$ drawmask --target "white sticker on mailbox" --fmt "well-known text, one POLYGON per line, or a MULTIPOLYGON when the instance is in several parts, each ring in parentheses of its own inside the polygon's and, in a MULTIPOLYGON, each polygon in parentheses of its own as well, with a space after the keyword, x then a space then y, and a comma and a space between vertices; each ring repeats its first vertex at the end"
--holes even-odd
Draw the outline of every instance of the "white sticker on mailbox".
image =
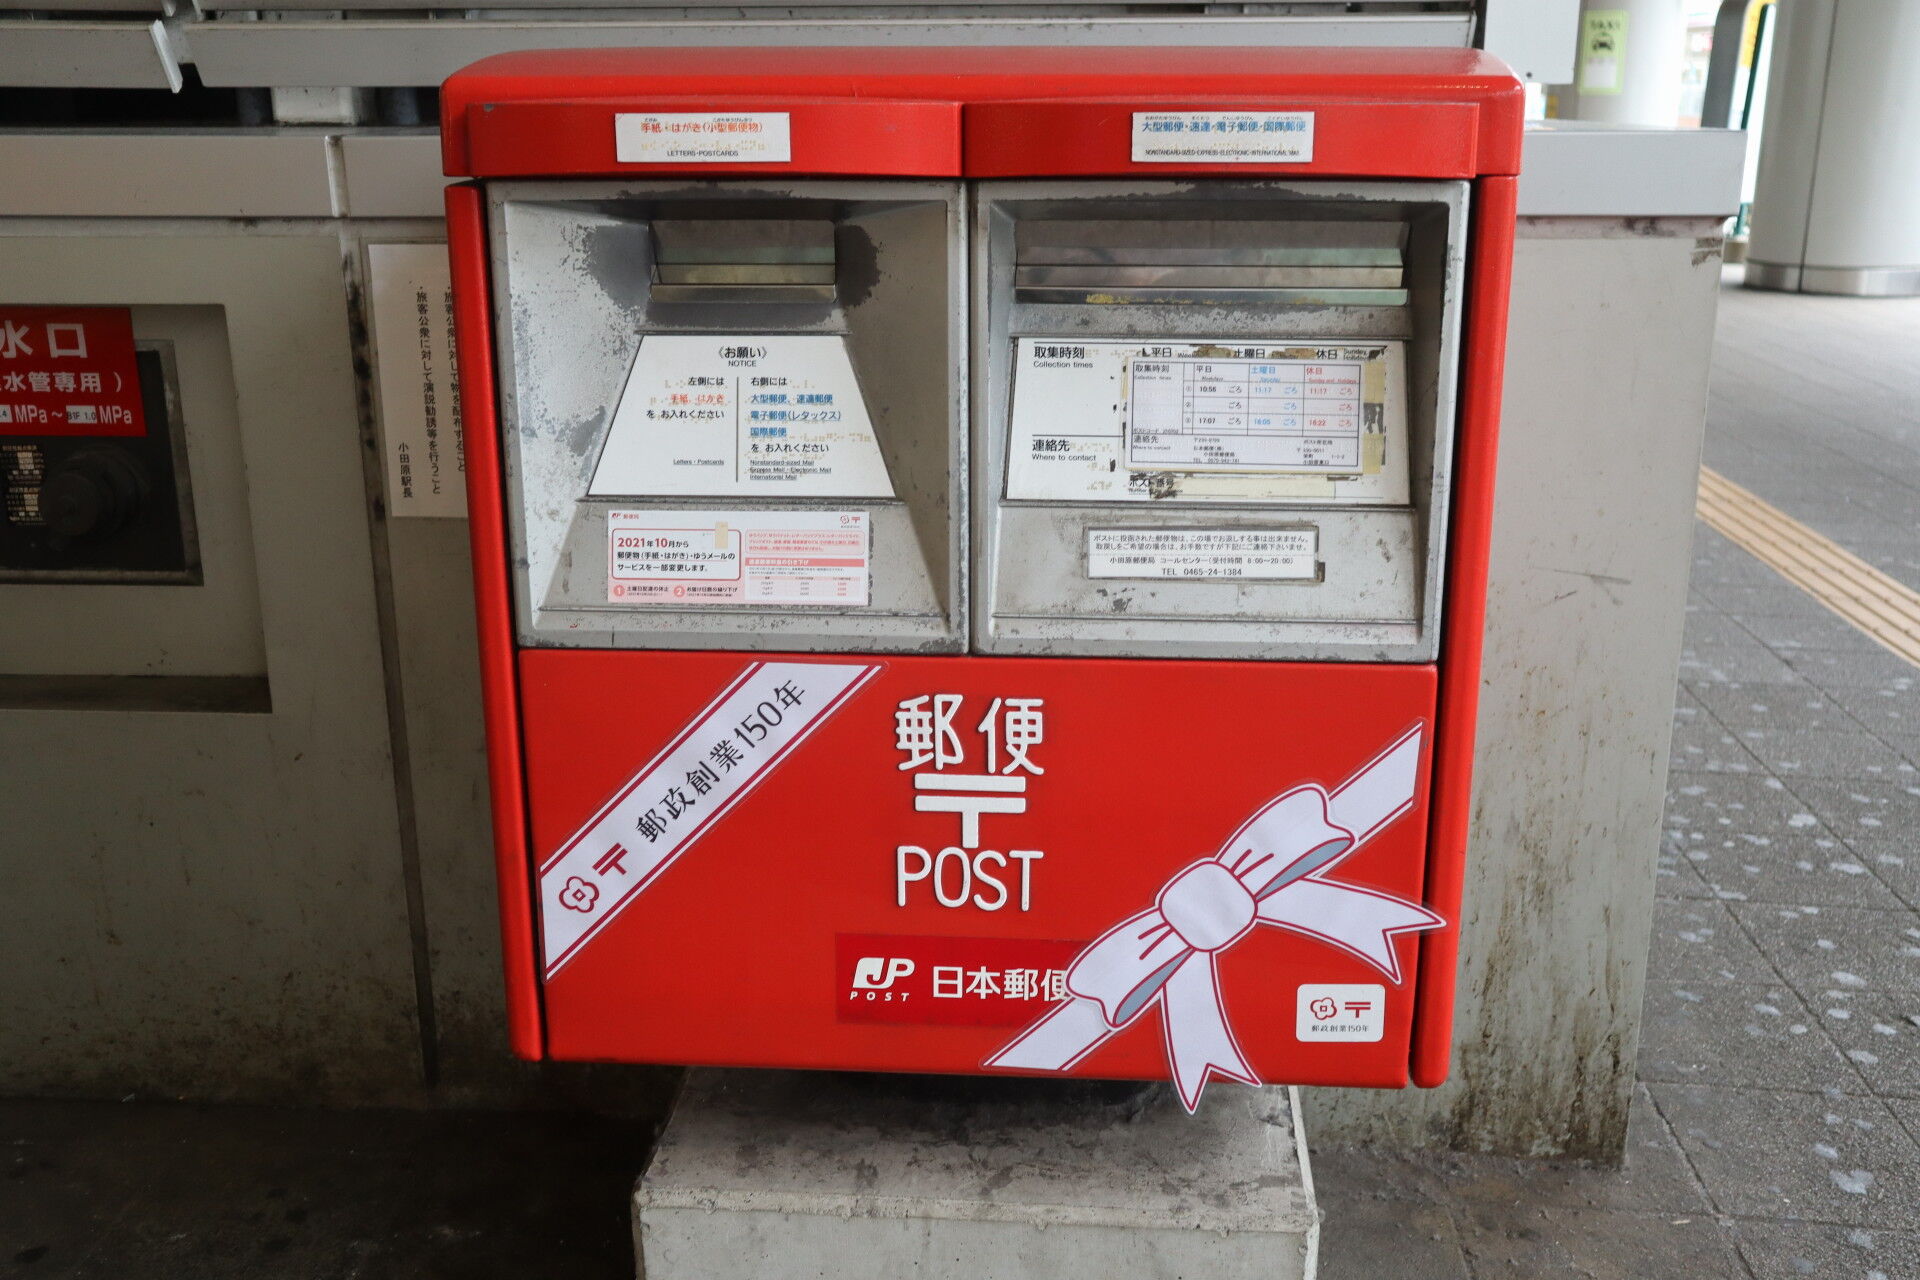
POLYGON ((1382 984, 1301 984, 1297 990, 1296 1039, 1305 1042, 1378 1042, 1384 1038, 1386 993, 1382 984))
POLYGON ((1125 465, 1131 470, 1172 471, 1219 470, 1241 472, 1281 471, 1356 474, 1363 471, 1362 444, 1364 358, 1341 359, 1339 351, 1329 348, 1325 358, 1223 358, 1218 355, 1171 357, 1133 356, 1130 366, 1125 465))
POLYGON ((756 496, 852 498, 891 498, 894 492, 843 336, 833 335, 652 334, 643 339, 618 403, 588 491, 593 496, 756 496))
POLYGON ((1408 501, 1410 476, 1404 342, 1375 340, 1119 340, 1018 337, 1015 341, 1013 399, 1007 446, 1007 498, 1019 500, 1162 503, 1168 500, 1252 504, 1335 502, 1402 504, 1408 501))
POLYGON ((1296 581, 1317 579, 1318 530, 1310 527, 1287 529, 1087 529, 1087 577, 1100 578, 1252 581, 1296 581))
POLYGON ((1229 111, 1225 112, 1136 112, 1132 114, 1131 159, 1138 163, 1309 163, 1314 157, 1314 112, 1229 111))
POLYGON ((659 510, 609 510, 607 599, 610 603, 693 606, 726 604, 866 606, 869 602, 870 523, 866 512, 659 510))
POLYGON ((791 161, 790 116, 785 112, 752 113, 620 113, 615 115, 616 159, 622 163, 786 163, 791 161))

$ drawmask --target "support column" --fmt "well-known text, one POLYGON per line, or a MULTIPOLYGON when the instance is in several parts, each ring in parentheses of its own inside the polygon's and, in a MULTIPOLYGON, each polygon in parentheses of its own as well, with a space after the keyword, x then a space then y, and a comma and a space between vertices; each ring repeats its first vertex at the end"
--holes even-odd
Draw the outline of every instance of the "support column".
POLYGON ((1781 0, 1758 171, 1746 280, 1749 287, 1864 296, 1920 295, 1920 81, 1911 72, 1920 59, 1920 4, 1905 0, 1781 0))

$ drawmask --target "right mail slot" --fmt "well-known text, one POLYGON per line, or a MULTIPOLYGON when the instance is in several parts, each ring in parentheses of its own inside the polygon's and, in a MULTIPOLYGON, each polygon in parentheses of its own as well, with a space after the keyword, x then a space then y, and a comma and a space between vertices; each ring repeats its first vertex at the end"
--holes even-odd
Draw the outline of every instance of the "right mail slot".
POLYGON ((1430 661, 1436 656, 1455 409, 1469 184, 1460 181, 1344 182, 1222 178, 1179 182, 1052 181, 983 183, 977 206, 976 274, 977 648, 988 653, 1430 661))

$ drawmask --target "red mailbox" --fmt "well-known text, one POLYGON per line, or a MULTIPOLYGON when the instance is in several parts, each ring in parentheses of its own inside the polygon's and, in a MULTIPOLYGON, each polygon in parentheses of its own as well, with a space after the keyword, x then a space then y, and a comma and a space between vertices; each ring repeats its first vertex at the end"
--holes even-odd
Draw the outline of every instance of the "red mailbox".
POLYGON ((1396 1087, 1446 1076, 1522 106, 1519 83, 1495 60, 1465 50, 834 50, 572 51, 495 57, 448 81, 444 106, 448 199, 512 1043, 528 1058, 1175 1079, 1190 1107, 1208 1079, 1396 1087))

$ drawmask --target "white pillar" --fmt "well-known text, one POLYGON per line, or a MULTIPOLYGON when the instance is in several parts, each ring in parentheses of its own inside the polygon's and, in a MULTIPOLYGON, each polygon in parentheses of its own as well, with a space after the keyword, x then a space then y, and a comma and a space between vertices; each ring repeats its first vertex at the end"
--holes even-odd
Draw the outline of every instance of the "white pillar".
POLYGON ((1875 296, 1920 294, 1920 76, 1920 2, 1907 0, 1780 0, 1753 211, 1746 282, 1750 287, 1875 296))
POLYGON ((1574 82, 1560 113, 1568 118, 1609 123, 1672 128, 1678 120, 1686 26, 1684 0, 1583 0, 1574 82))

